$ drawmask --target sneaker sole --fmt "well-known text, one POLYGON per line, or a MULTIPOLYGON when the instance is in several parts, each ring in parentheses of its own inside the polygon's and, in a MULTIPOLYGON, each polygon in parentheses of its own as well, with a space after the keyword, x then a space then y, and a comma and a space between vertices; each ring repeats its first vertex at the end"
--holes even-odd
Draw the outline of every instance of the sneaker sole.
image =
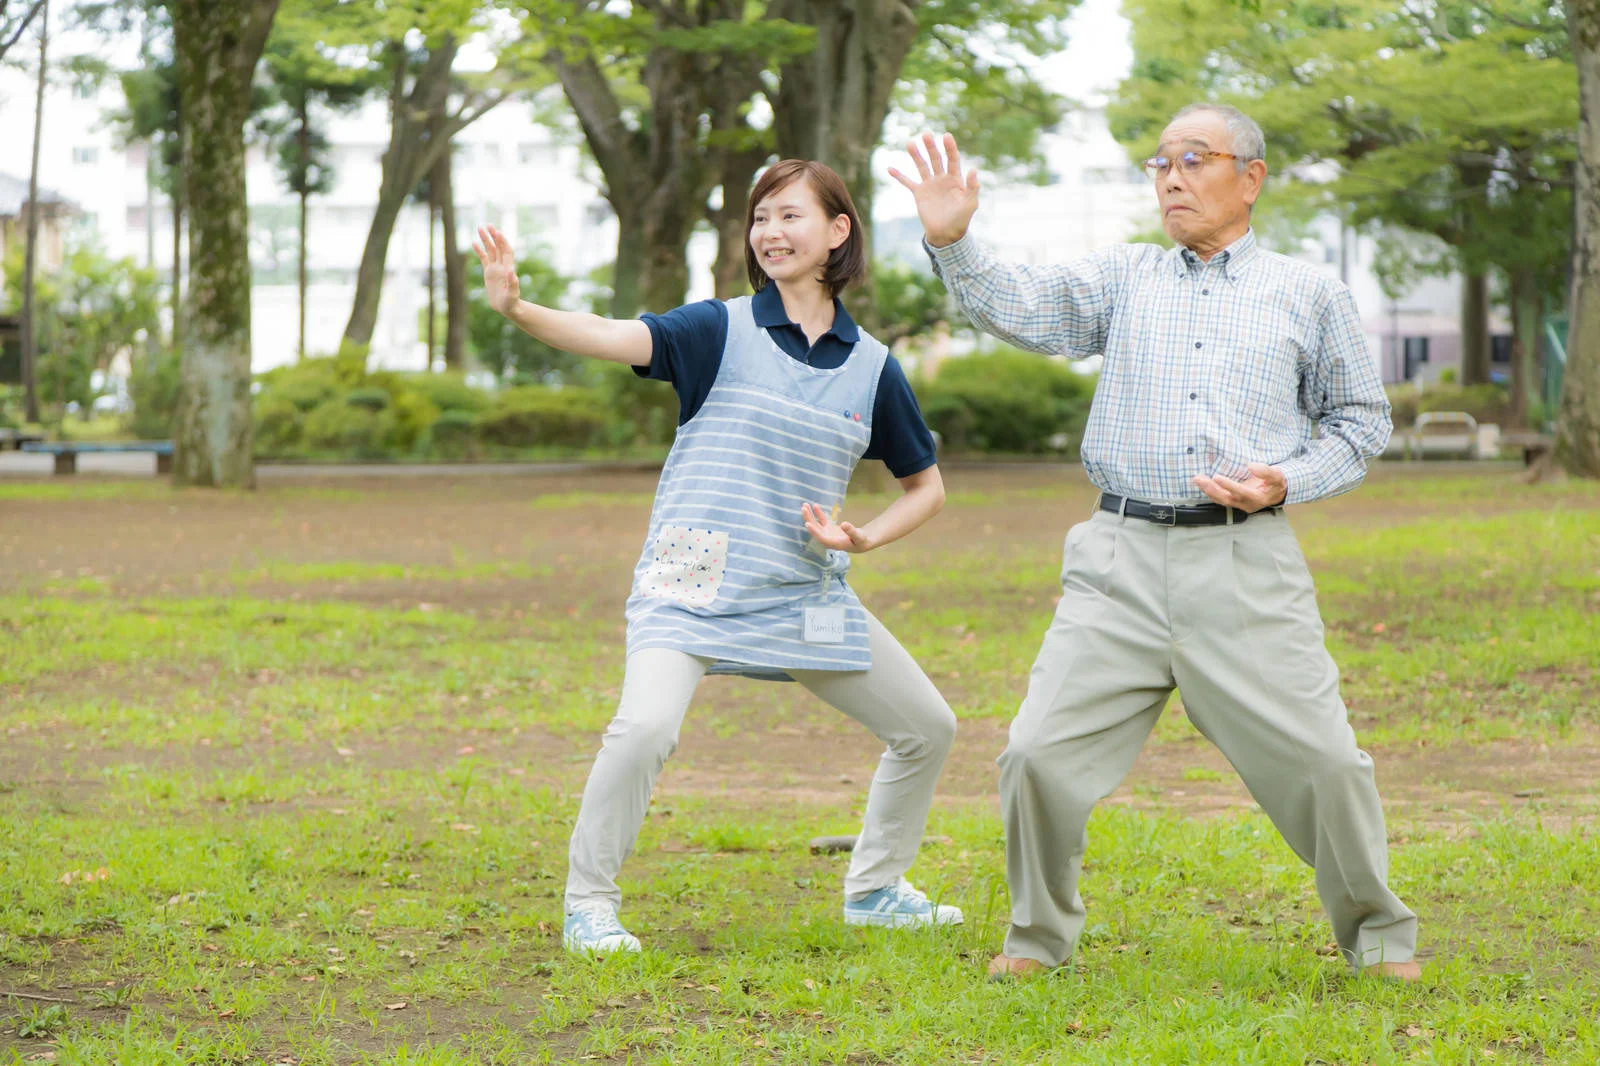
POLYGON ((851 926, 897 928, 945 926, 964 924, 964 916, 958 916, 942 919, 931 917, 925 919, 914 915, 894 914, 860 913, 844 911, 844 923, 851 926))
POLYGON ((636 939, 631 942, 625 941, 609 945, 586 945, 571 941, 564 940, 563 947, 570 954, 599 958, 614 954, 631 953, 639 953, 643 948, 636 939))

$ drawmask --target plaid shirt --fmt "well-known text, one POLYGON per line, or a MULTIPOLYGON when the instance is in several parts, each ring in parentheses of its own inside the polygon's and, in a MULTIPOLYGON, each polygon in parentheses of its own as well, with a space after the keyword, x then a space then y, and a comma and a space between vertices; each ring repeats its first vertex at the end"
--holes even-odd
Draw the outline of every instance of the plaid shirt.
POLYGON ((1280 466, 1287 478, 1287 503, 1306 502, 1351 490, 1363 480, 1367 458, 1381 454, 1391 433, 1390 409, 1349 289, 1298 261, 1258 249, 1253 230, 1205 263, 1187 249, 1134 244, 1110 246, 1071 263, 1036 266, 1002 262, 968 236, 945 248, 927 247, 937 273, 975 325, 1022 349, 1076 357, 1105 356, 1081 452, 1086 473, 1102 491, 1149 501, 1178 504, 1207 502, 1192 480, 1197 473, 1245 478, 1249 461, 1280 466))

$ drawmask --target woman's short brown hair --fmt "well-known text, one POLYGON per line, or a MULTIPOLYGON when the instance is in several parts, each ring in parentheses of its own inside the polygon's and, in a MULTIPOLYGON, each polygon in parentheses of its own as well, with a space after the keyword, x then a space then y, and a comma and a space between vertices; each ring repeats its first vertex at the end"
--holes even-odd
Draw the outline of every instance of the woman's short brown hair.
POLYGON ((815 161, 786 159, 772 165, 758 179, 749 197, 745 234, 745 254, 749 281, 754 291, 759 291, 770 281, 749 241, 757 205, 777 191, 803 178, 815 194, 830 220, 842 215, 847 216, 850 223, 850 233, 844 242, 831 252, 823 271, 822 281, 831 296, 836 296, 848 285, 866 274, 865 243, 860 220, 848 190, 839 175, 829 166, 815 161))

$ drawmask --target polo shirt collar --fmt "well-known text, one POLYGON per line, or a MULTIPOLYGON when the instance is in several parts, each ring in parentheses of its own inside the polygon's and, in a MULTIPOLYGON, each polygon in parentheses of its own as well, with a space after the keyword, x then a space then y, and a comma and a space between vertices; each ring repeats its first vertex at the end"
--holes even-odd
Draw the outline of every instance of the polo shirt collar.
MULTIPOLYGON (((753 295, 752 302, 752 314, 757 326, 767 328, 795 325, 789 318, 776 285, 769 282, 753 295)), ((835 316, 830 331, 840 342, 854 344, 859 341, 859 328, 839 299, 834 297, 835 316)))

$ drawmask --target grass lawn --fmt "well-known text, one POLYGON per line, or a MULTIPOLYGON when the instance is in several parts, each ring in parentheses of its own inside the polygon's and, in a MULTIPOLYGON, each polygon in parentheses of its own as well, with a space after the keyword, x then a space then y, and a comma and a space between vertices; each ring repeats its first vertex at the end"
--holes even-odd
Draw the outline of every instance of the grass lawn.
MULTIPOLYGON (((591 962, 561 952, 560 897, 577 794, 621 684, 621 605, 650 506, 650 476, 274 481, 255 494, 178 491, 147 480, 0 484, 0 1063, 1220 1063, 1600 1063, 1600 486, 1521 486, 1506 469, 1380 468, 1361 492, 1295 513, 1359 736, 1375 757, 1388 812, 1393 886, 1421 917, 1427 977, 1416 987, 1353 978, 1334 956, 1310 877, 1174 702, 1132 777, 1096 814, 1083 885, 1091 922, 1073 967, 1040 981, 990 985, 982 968, 1002 939, 1008 909, 993 765, 1055 599, 1061 539, 1093 502, 1088 486, 1065 468, 952 468, 950 506, 922 533, 857 562, 852 583, 943 689, 963 722, 913 879, 967 912, 959 929, 906 933, 848 929, 839 921, 841 858, 809 854, 810 836, 853 831, 877 751, 871 737, 795 688, 716 678, 705 683, 623 879, 626 924, 646 942, 642 956, 591 962)), ((846 510, 868 517, 887 498, 859 495, 846 510)))

